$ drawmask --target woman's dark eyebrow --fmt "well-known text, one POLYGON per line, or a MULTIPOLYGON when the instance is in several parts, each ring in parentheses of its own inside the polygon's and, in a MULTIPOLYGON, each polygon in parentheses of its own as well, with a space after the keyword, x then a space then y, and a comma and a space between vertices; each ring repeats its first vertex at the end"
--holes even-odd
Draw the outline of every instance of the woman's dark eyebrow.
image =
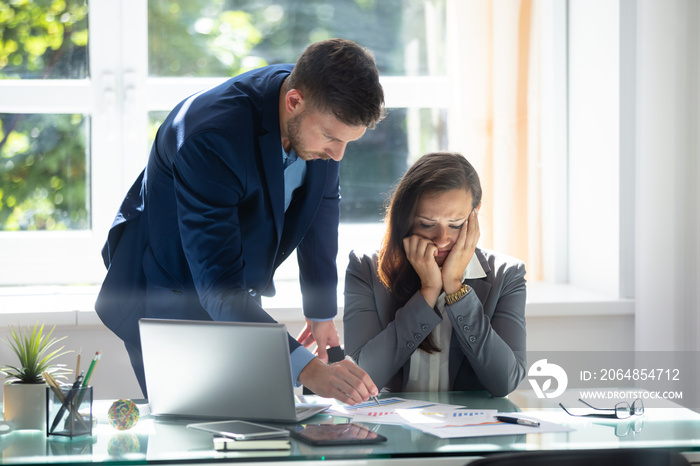
MULTIPOLYGON (((449 224, 450 223, 462 222, 466 220, 466 217, 462 217, 462 218, 448 220, 449 224)), ((436 220, 422 215, 418 215, 416 216, 425 220, 431 221, 435 221, 436 220)))

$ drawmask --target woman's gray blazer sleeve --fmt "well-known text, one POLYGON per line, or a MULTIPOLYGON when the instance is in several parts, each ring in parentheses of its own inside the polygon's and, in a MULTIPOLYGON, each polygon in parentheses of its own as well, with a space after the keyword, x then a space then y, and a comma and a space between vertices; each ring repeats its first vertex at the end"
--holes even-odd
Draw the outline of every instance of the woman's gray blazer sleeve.
POLYGON ((378 278, 376 271, 376 253, 373 258, 366 255, 359 256, 352 252, 346 274, 345 284, 344 335, 345 351, 355 359, 359 366, 367 372, 379 389, 388 385, 391 378, 397 374, 421 343, 443 319, 430 307, 418 292, 396 314, 396 318, 391 321, 390 310, 390 295, 378 278))
MULTIPOLYGON (((526 332, 524 315, 526 295, 525 268, 523 262, 510 260, 505 262, 495 260, 493 256, 487 256, 491 270, 486 283, 481 279, 466 280, 473 288, 467 295, 452 305, 446 305, 447 313, 453 326, 452 341, 453 348, 457 344, 482 385, 494 396, 504 396, 515 390, 526 375, 526 332), (487 284, 491 285, 487 295, 484 290, 487 284)), ((451 352, 450 367, 456 359, 451 352)), ((456 379, 452 386, 458 386, 462 383, 456 379)), ((450 374, 458 380, 461 373, 450 374)))

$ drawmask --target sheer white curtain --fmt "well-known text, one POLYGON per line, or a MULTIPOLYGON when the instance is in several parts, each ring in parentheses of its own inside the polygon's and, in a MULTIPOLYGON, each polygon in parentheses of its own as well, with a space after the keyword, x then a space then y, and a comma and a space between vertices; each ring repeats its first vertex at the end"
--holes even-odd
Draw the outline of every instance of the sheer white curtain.
POLYGON ((542 258, 540 156, 541 127, 540 102, 541 98, 540 25, 542 2, 528 0, 454 1, 448 2, 449 55, 454 98, 450 110, 450 148, 463 154, 473 163, 480 175, 484 192, 480 220, 482 235, 479 245, 520 258, 526 262, 529 280, 540 280, 542 276, 542 258))
MULTIPOLYGON (((698 239, 700 232, 700 190, 697 185, 700 174, 700 95, 698 81, 700 74, 700 4, 691 0, 673 2, 637 4, 637 96, 636 217, 635 289, 636 307, 636 349, 650 351, 700 351, 700 313, 700 250, 698 239)), ((695 388, 692 395, 700 400, 695 388)), ((700 378, 700 373, 688 376, 700 378)))
MULTIPOLYGON (((700 4, 694 0, 680 0, 672 2, 636 2, 637 54, 636 124, 635 293, 635 350, 664 353, 664 357, 696 357, 700 347, 700 313, 700 242, 700 187, 700 90, 700 4)), ((672 388, 683 393, 683 399, 678 402, 696 411, 700 405, 700 395, 697 389, 700 379, 697 367, 672 388)))

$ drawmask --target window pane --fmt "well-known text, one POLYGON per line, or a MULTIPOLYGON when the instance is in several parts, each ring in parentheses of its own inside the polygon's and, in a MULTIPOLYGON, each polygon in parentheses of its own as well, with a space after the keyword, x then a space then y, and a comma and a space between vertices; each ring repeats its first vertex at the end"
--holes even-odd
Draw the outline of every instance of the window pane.
MULTIPOLYGON (((341 221, 346 223, 365 222, 378 222, 383 218, 385 202, 394 185, 414 160, 424 153, 447 149, 446 110, 393 108, 388 111, 387 117, 377 125, 376 129, 367 131, 361 139, 348 145, 340 169, 342 202, 341 203, 341 221)), ((169 112, 149 112, 149 141, 151 145, 158 128, 169 112)))
POLYGON ((309 0, 301 2, 281 2, 277 0, 224 0, 203 2, 199 0, 149 0, 149 71, 152 76, 228 77, 267 64, 293 62, 309 43, 333 37, 340 37, 356 41, 374 52, 380 73, 384 75, 445 75, 445 0, 309 0))
POLYGON ((7 78, 38 79, 81 79, 88 77, 88 24, 87 17, 88 9, 86 0, 65 0, 61 1, 33 0, 34 1, 0 1, 0 77, 7 78))
POLYGON ((80 114, 64 115, 0 114, 0 230, 8 231, 25 230, 84 230, 90 227, 89 214, 88 165, 87 150, 88 118, 80 114))
POLYGON ((445 110, 393 108, 389 110, 388 116, 373 130, 369 131, 358 141, 352 142, 348 146, 340 168, 342 202, 341 203, 341 222, 379 222, 383 217, 386 202, 396 183, 415 159, 427 152, 443 150, 447 147, 446 126, 446 114, 445 110))

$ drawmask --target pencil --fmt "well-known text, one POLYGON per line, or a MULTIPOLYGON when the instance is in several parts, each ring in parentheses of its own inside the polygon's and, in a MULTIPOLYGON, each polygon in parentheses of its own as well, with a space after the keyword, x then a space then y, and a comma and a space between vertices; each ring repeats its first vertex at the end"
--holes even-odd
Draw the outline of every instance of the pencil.
POLYGON ((79 349, 77 356, 76 367, 74 373, 76 377, 80 372, 81 357, 81 353, 82 349, 79 349))
MULTIPOLYGON (((91 362, 87 372, 82 382, 81 388, 89 387, 88 386, 91 378, 94 372, 94 370, 101 357, 101 351, 97 351, 91 362)), ((77 405, 79 406, 81 405, 86 392, 87 391, 82 391, 78 399, 77 405)))
POLYGON ((47 383, 51 388, 62 403, 64 402, 64 397, 59 385, 51 375, 47 372, 42 372, 42 376, 47 383))
POLYGON ((89 367, 86 375, 84 379, 83 378, 83 382, 82 386, 84 387, 88 386, 88 385, 93 373, 96 366, 101 357, 101 351, 97 351, 89 367))

